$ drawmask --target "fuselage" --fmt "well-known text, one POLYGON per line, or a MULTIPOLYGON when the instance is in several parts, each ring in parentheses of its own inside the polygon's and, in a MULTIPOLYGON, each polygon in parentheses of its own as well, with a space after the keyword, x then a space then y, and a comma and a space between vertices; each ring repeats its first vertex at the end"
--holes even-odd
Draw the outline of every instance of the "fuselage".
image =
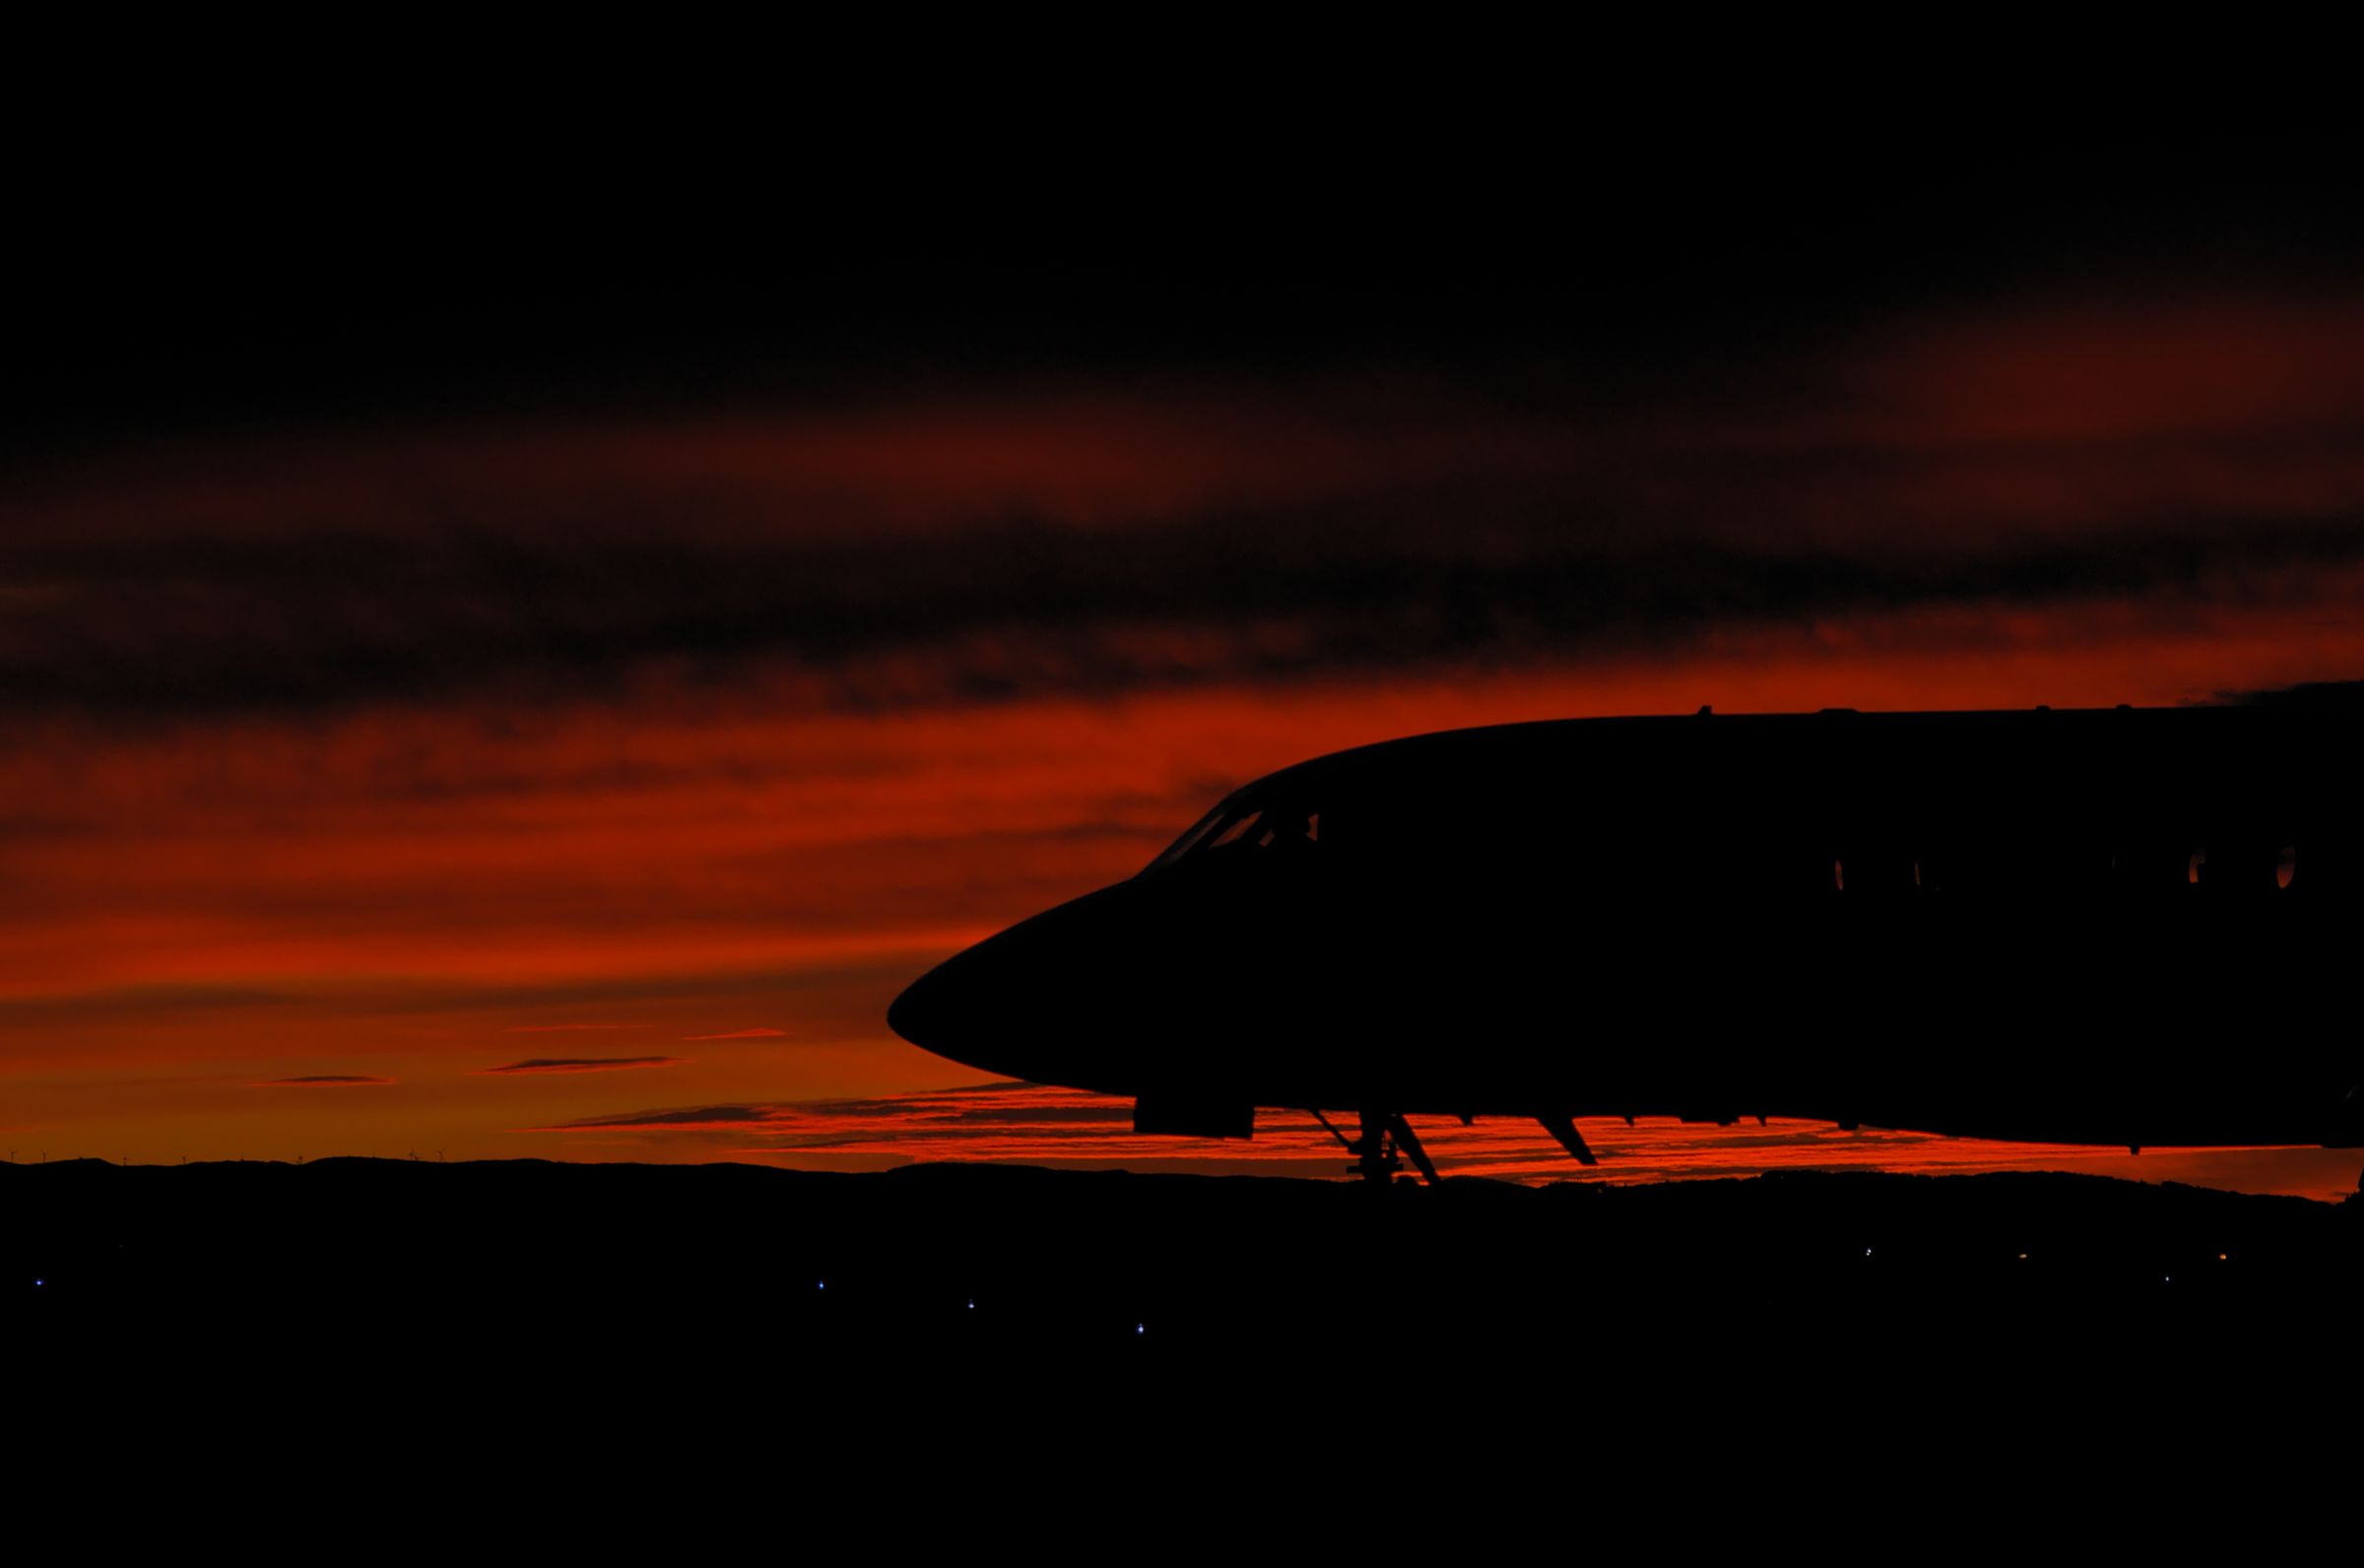
POLYGON ((946 961, 897 999, 889 1022, 914 1043, 991 1073, 1134 1097, 1179 1127, 1234 1132, 1253 1106, 1467 1115, 1792 1117, 2004 1139, 2133 1145, 2351 1143, 2364 1129, 2352 964, 2364 930, 2364 837, 2355 818, 2355 718, 2299 709, 2229 707, 2145 710, 1772 715, 1575 720, 1442 733, 1319 757, 1254 781, 1226 799, 1139 876, 1034 917, 946 961))

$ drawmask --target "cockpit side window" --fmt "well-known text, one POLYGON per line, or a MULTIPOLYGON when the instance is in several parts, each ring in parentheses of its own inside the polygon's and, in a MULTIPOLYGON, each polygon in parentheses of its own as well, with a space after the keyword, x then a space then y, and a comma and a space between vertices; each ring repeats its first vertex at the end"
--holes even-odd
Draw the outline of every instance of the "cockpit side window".
POLYGON ((1256 809, 1234 817, 1208 840, 1207 848, 1220 848, 1243 841, 1258 824, 1264 816, 1262 811, 1256 809))
POLYGON ((1319 838, 1319 814, 1277 805, 1265 813, 1250 837, 1260 849, 1287 851, 1317 843, 1319 838))
POLYGON ((1211 833, 1229 822, 1235 813, 1236 801, 1227 799, 1217 805, 1180 835, 1145 869, 1152 872, 1171 866, 1203 843, 1211 833))
POLYGON ((1285 851, 1313 844, 1319 841, 1319 815, 1297 807, 1257 798, 1236 797, 1223 803, 1179 838, 1147 869, 1152 872, 1220 852, 1226 855, 1254 850, 1285 851))

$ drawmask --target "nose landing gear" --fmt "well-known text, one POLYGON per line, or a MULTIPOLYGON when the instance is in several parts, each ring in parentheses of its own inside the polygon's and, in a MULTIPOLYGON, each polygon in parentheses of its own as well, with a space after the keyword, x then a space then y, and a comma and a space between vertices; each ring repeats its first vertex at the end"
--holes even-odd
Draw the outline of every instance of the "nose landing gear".
POLYGON ((1349 1141, 1318 1108, 1309 1112, 1356 1160, 1350 1168, 1367 1182, 1386 1184, 1392 1182, 1408 1156, 1429 1186, 1440 1182, 1439 1173, 1402 1114, 1363 1109, 1358 1114, 1360 1136, 1349 1141))

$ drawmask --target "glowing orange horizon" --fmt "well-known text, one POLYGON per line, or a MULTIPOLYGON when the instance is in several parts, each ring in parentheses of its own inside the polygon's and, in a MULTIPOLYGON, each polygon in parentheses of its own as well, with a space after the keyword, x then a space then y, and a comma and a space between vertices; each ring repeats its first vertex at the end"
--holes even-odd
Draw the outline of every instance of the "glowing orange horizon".
MULTIPOLYGON (((1269 1175, 1348 1181, 1350 1160, 1333 1137, 1302 1113, 1267 1109, 1249 1141, 1149 1137, 1133 1133, 1130 1102, 1058 1087, 1000 1082, 859 1101, 703 1107, 626 1113, 520 1131, 613 1151, 609 1158, 666 1157, 688 1143, 712 1157, 812 1169, 872 1170, 924 1161, 1000 1162, 1067 1168, 1269 1175)), ((1582 1168, 1536 1123, 1511 1117, 1484 1117, 1466 1127, 1450 1117, 1415 1117, 1411 1120, 1443 1174, 1537 1184, 1575 1180, 1615 1184, 1758 1175, 1785 1169, 1873 1169, 1935 1175, 2033 1169, 2270 1190, 2334 1201, 2353 1188, 2354 1157, 2345 1151, 2308 1148, 2171 1148, 2132 1154, 2123 1148, 1990 1142, 1780 1119, 1722 1127, 1657 1118, 1584 1120, 1581 1129, 1603 1163, 1582 1168)))

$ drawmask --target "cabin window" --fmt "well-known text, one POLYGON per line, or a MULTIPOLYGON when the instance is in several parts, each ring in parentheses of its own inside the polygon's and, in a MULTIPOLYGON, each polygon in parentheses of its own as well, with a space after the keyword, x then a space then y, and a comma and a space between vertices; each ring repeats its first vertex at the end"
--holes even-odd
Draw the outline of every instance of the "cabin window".
POLYGON ((1856 866, 1837 857, 1828 847, 1801 841, 1794 836, 1740 832, 1723 836, 1635 844, 1617 861, 1605 862, 1597 849, 1572 849, 1593 872, 1609 874, 1605 886, 1621 885, 1627 879, 1677 899, 1687 897, 1687 889, 1708 887, 1725 896, 1747 900, 1779 900, 1828 894, 1856 886, 1856 866))
POLYGON ((1894 895, 1922 887, 1923 882, 1919 861, 1911 855, 1874 846, 1861 846, 1847 854, 1833 858, 1829 866, 1828 885, 1839 891, 1863 895, 1894 895))
POLYGON ((2194 853, 2188 861, 2187 880, 2212 892, 2246 895, 2289 887, 2292 881, 2296 862, 2294 845, 2275 845, 2270 841, 2233 839, 2194 853))

